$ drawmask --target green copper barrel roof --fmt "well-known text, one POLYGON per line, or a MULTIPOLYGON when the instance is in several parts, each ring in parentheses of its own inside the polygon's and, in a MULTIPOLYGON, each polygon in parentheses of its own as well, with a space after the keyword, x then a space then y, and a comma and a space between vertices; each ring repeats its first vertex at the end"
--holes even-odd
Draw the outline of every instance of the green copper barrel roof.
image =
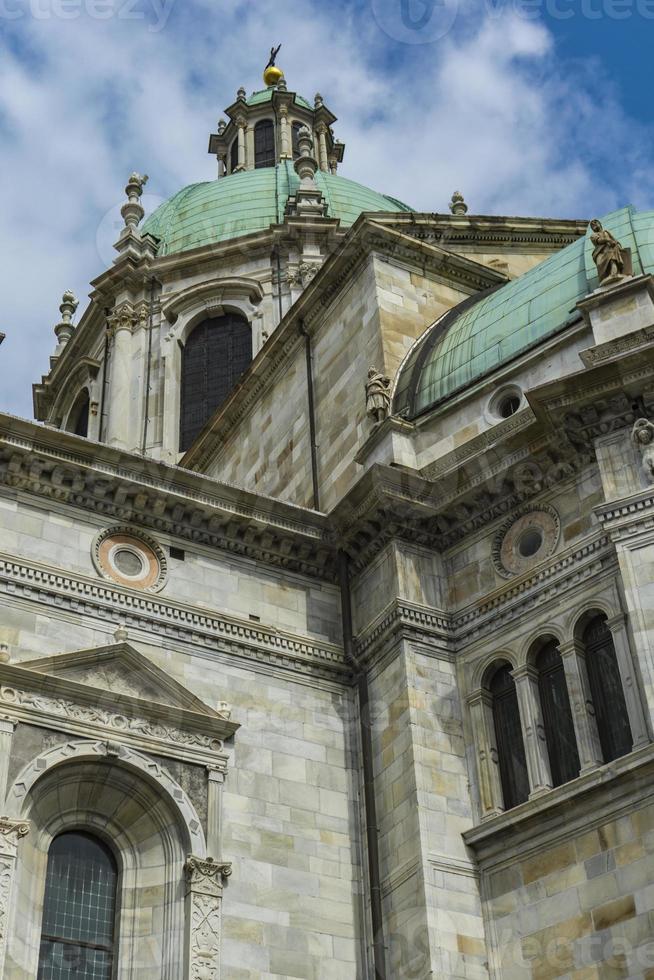
MULTIPOLYGON (((287 199, 299 188, 299 180, 291 163, 286 161, 273 168, 266 168, 234 174, 217 180, 189 185, 157 208, 142 225, 141 231, 159 238, 159 255, 173 254, 217 243, 266 229, 274 224, 283 222, 287 199)), ((407 205, 340 176, 317 172, 316 182, 326 201, 328 217, 339 219, 345 227, 352 225, 362 212, 405 212, 413 210, 407 205)))
MULTIPOLYGON (((439 318, 415 344, 400 370, 394 398, 394 413, 411 419, 427 411, 565 327, 573 319, 577 318, 576 303, 599 285, 592 254, 589 229, 586 236, 566 247, 516 279, 498 288, 471 298, 439 318)), ((625 247, 631 248, 635 275, 654 272, 654 212, 636 212, 632 206, 606 215, 601 221, 625 247)))

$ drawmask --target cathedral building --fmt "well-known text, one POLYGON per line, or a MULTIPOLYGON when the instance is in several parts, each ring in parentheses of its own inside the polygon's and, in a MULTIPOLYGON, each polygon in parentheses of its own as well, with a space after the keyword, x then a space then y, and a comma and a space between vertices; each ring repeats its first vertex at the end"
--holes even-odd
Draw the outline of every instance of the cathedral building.
POLYGON ((49 369, 33 390, 36 422, 0 415, 0 976, 1 980, 419 980, 654 978, 654 214, 627 206, 597 221, 475 215, 458 192, 444 212, 426 213, 348 179, 334 115, 320 95, 305 100, 272 63, 258 92, 240 89, 208 143, 218 177, 183 188, 146 218, 141 201, 146 176, 130 175, 114 263, 93 282, 87 307, 64 292, 49 369))

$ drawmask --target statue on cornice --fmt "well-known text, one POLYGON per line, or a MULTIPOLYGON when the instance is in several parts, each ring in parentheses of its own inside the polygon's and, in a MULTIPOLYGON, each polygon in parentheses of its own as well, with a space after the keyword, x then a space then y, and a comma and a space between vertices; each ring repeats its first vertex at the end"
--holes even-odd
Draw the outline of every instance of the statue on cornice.
POLYGON ((632 274, 628 268, 630 255, 629 251, 623 248, 610 231, 604 229, 599 219, 594 219, 589 223, 593 233, 590 237, 594 247, 593 254, 593 260, 597 268, 600 284, 603 285, 618 281, 626 275, 632 274))
POLYGON ((654 483, 654 424, 647 419, 641 418, 635 422, 631 435, 632 441, 639 452, 641 456, 641 464, 648 483, 654 483))
POLYGON ((390 393, 390 379, 371 367, 369 371, 365 387, 366 399, 366 408, 368 416, 373 419, 375 423, 379 424, 389 415, 391 398, 390 393))

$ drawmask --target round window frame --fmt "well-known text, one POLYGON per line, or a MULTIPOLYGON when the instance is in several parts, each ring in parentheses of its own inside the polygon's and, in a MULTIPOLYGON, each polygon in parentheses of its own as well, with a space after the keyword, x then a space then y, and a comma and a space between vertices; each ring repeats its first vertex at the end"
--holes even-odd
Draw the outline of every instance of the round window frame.
POLYGON ((559 545, 561 527, 558 512, 552 507, 546 504, 537 504, 523 508, 502 524, 494 536, 492 548, 492 560, 498 574, 504 578, 513 578, 529 572, 538 565, 552 556, 559 545), (526 534, 535 530, 541 534, 541 545, 533 554, 526 556, 522 555, 519 549, 520 542, 526 534))
POLYGON ((103 578, 120 586, 144 592, 155 593, 161 591, 167 583, 168 567, 166 556, 162 547, 157 541, 139 529, 128 526, 118 525, 104 529, 96 535, 93 541, 91 555, 96 572, 103 578), (142 563, 142 572, 137 575, 128 575, 115 564, 114 557, 119 550, 131 551, 142 563))
POLYGON ((518 385, 514 384, 504 386, 495 392, 488 403, 487 410, 488 415, 494 423, 505 422, 512 418, 522 410, 525 406, 524 392, 518 385), (518 398, 518 406, 515 411, 506 416, 501 413, 500 408, 503 403, 510 398, 518 398))

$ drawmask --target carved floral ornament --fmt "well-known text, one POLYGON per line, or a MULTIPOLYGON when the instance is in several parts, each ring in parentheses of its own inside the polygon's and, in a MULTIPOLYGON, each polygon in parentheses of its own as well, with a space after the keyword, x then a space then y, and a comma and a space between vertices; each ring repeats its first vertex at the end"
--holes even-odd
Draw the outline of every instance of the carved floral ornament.
POLYGON ((118 736, 122 734, 181 747, 199 748, 214 753, 220 753, 224 747, 222 741, 214 736, 197 732, 186 731, 168 723, 158 722, 144 717, 130 716, 95 706, 82 704, 60 697, 51 697, 37 692, 27 691, 5 685, 0 685, 0 702, 7 706, 36 710, 52 716, 87 725, 98 726, 112 731, 118 736))
POLYGON ((158 592, 165 586, 167 577, 167 560, 162 548, 155 540, 141 531, 127 526, 115 526, 104 530, 97 535, 92 544, 92 559, 97 572, 103 577, 124 586, 150 592, 158 592))
POLYGON ((495 536, 492 549, 492 559, 498 573, 505 578, 521 574, 554 553, 560 537, 560 521, 558 513, 551 506, 540 504, 524 508, 504 523, 495 536))

